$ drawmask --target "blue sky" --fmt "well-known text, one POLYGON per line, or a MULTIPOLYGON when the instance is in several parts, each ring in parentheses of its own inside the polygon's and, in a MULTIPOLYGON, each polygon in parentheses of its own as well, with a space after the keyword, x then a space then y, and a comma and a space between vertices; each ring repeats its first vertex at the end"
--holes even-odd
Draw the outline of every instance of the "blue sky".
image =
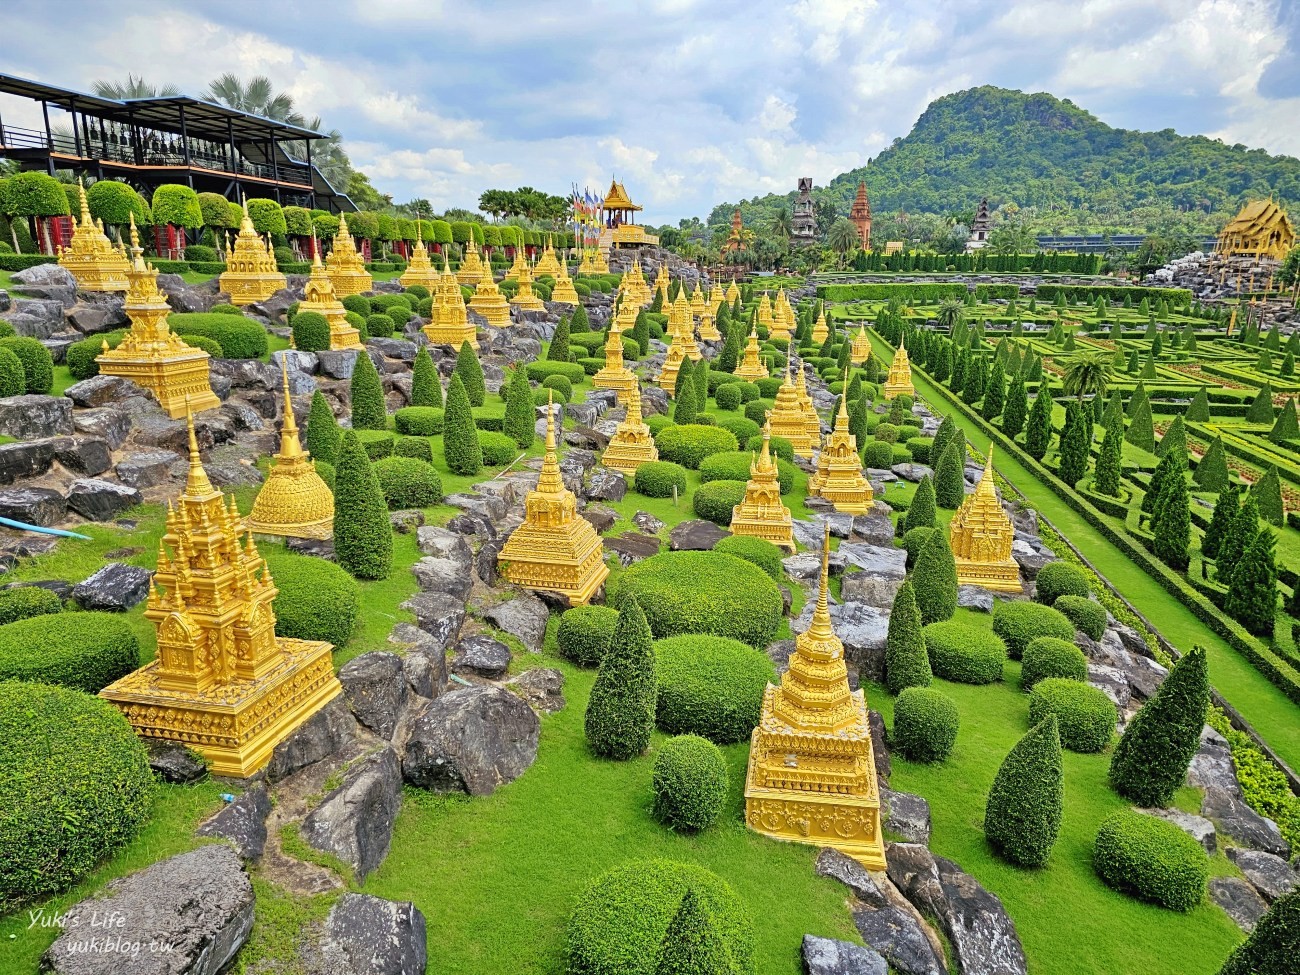
MULTIPOLYGON (((819 182, 863 163, 910 128, 932 98, 986 83, 1067 97, 1113 126, 1204 134, 1300 157, 1300 2, 1296 0, 931 0, 919 4, 884 0, 644 0, 548 3, 457 0, 191 0, 182 4, 163 0, 49 0, 6 10, 7 41, 0 70, 74 88, 133 72, 196 95, 220 73, 264 74, 295 96, 303 112, 343 131, 352 160, 398 201, 422 195, 439 207, 473 206, 483 188, 528 185, 563 194, 573 182, 604 188, 616 173, 653 224, 707 213, 715 203, 792 189, 800 175, 819 182)), ((35 124, 40 120, 16 100, 0 96, 6 123, 35 124)))

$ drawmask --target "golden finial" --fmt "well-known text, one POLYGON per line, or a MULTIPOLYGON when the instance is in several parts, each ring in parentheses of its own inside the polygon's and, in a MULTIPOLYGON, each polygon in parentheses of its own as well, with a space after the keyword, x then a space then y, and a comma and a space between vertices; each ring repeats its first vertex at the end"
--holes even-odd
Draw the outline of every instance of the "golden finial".
POLYGON ((313 268, 319 268, 323 266, 320 259, 320 249, 314 228, 313 226, 312 236, 313 268))
POLYGON ((818 600, 808 632, 819 640, 835 639, 828 605, 829 577, 829 521, 824 521, 823 526, 823 539, 818 600))
POLYGON ((91 222, 88 201, 84 184, 84 179, 79 178, 78 182, 80 205, 80 216, 82 225, 91 225, 91 222))
POLYGON ((194 422, 193 413, 190 407, 190 400, 187 395, 185 402, 189 449, 189 470, 185 492, 187 496, 198 498, 215 492, 202 464, 199 450, 194 422))

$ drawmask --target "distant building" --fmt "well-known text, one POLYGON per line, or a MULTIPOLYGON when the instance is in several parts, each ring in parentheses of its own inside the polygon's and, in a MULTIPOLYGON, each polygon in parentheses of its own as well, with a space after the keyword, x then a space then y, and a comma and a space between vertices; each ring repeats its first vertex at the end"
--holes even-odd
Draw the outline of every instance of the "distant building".
POLYGON ((742 220, 740 208, 736 208, 733 213, 730 233, 722 248, 723 252, 730 251, 744 250, 745 246, 741 235, 742 227, 742 220))
POLYGON ((872 220, 870 205, 864 180, 860 180, 857 190, 856 197, 849 214, 849 219, 857 228, 861 241, 861 245, 865 251, 870 248, 870 243, 872 220))
POLYGON ((813 182, 811 176, 798 179, 798 194, 792 209, 792 240, 796 243, 811 243, 815 241, 817 232, 814 202, 811 197, 813 182))
POLYGON ((984 248, 988 242, 989 225, 991 221, 987 198, 980 200, 976 215, 971 225, 970 234, 965 246, 966 252, 972 252, 984 248))
POLYGON ((1296 234, 1285 212, 1273 200, 1260 200, 1246 204, 1235 218, 1226 225, 1219 235, 1215 250, 1218 254, 1230 256, 1242 256, 1282 260, 1296 243, 1296 234))

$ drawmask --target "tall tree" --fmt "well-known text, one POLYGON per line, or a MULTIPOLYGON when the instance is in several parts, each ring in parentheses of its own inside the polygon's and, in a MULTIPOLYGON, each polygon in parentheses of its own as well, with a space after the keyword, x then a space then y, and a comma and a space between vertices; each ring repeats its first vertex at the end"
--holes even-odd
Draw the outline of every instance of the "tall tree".
POLYGON ((1067 405, 1065 422, 1061 433, 1059 474, 1062 480, 1072 487, 1082 479, 1087 470, 1092 436, 1092 427, 1090 415, 1077 401, 1067 405))
POLYGON ((172 84, 156 85, 145 81, 143 77, 129 74, 125 82, 100 80, 93 82, 92 91, 101 98, 121 100, 179 96, 181 90, 172 84))
POLYGON ((657 692, 652 634, 643 611, 634 597, 629 595, 621 600, 619 615, 609 647, 602 659, 585 714, 585 735, 592 750, 600 757, 623 760, 642 754, 649 745, 657 703, 657 692))
POLYGON ((1188 492, 1184 468, 1179 466, 1171 470, 1162 485, 1152 521, 1155 555, 1172 568, 1183 571, 1188 567, 1191 529, 1188 492))
POLYGON ((1026 451, 1035 459, 1041 461, 1050 446, 1052 431, 1051 417, 1052 403, 1049 384, 1044 382, 1039 388, 1028 418, 1025 436, 1026 451))
POLYGON ((1224 605, 1225 611, 1257 637, 1271 637, 1274 630, 1278 591, 1275 557, 1275 535, 1270 529, 1259 530, 1234 570, 1224 605))
POLYGON ((1122 432, 1112 425, 1106 429, 1095 466, 1093 486, 1098 493, 1113 497, 1119 497, 1120 482, 1122 469, 1122 432))
POLYGON ((1109 353, 1100 350, 1078 354, 1070 358, 1066 364, 1062 390, 1068 395, 1074 396, 1081 404, 1087 396, 1098 396, 1104 398, 1109 388, 1112 370, 1109 353))

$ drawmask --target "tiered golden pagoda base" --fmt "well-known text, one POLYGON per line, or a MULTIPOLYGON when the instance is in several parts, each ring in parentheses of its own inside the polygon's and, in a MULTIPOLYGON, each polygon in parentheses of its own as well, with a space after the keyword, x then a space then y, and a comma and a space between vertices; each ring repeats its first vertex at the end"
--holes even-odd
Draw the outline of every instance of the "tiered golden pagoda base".
POLYGON ((514 530, 498 556, 503 576, 511 583, 526 588, 563 593, 572 605, 586 605, 602 585, 610 572, 604 561, 604 548, 599 537, 588 522, 579 517, 572 522, 573 530, 558 533, 525 523, 514 530))
POLYGON ((699 328, 699 339, 703 341, 714 342, 721 341, 723 337, 717 328, 711 316, 707 314, 701 317, 699 328))
POLYGON ((566 276, 559 279, 552 290, 551 301, 556 302, 577 305, 580 300, 571 278, 566 276))
POLYGON ((542 299, 531 293, 526 295, 522 294, 518 294, 509 300, 509 305, 514 308, 529 311, 545 311, 545 304, 542 299))
POLYGON ((671 355, 672 348, 679 348, 674 346, 670 348, 670 353, 666 358, 657 381, 660 388, 672 395, 675 389, 677 376, 685 356, 675 357, 671 355))
POLYGON ((363 270, 343 269, 341 270, 329 270, 328 273, 336 295, 340 299, 347 296, 361 294, 372 289, 373 283, 371 275, 363 270))
POLYGON ((910 383, 906 384, 894 384, 886 383, 883 387, 884 398, 887 400, 896 398, 901 395, 906 395, 915 397, 915 389, 910 383))
POLYGON ((422 326, 422 331, 430 343, 434 345, 445 345, 458 349, 465 341, 473 345, 477 342, 476 328, 471 322, 463 326, 440 326, 430 323, 422 326))
POLYGON ((129 263, 115 251, 110 251, 113 266, 106 266, 109 262, 86 262, 78 259, 81 255, 75 255, 66 248, 59 257, 59 264, 72 274, 77 283, 77 289, 83 291, 114 292, 126 292, 129 286, 127 274, 129 263))
MULTIPOLYGON (((251 273, 232 272, 228 271, 219 276, 219 290, 230 294, 230 303, 240 307, 266 300, 279 290, 284 289, 287 285, 285 276, 279 272, 251 273)), ((336 285, 336 294, 345 294, 349 292, 338 292, 336 285)))
POLYGON ((360 338, 360 331, 348 324, 345 318, 342 323, 331 322, 330 333, 330 351, 338 351, 352 349, 364 349, 364 344, 360 338))
POLYGON ((803 417, 799 415, 778 415, 774 409, 770 415, 773 436, 783 438, 789 441, 796 456, 811 458, 814 452, 815 441, 808 431, 806 423, 803 417))
POLYGON ((426 257, 424 264, 418 267, 413 261, 398 279, 403 289, 415 286, 423 286, 431 292, 435 292, 441 281, 441 273, 433 268, 426 257))
POLYGON ((851 485, 829 485, 823 488, 819 482, 815 483, 816 475, 810 478, 808 493, 809 497, 819 497, 831 503, 837 512, 858 515, 868 514, 874 506, 874 493, 869 483, 865 483, 865 489, 851 485))
POLYGON ((850 355, 853 362, 860 364, 864 363, 871 356, 871 347, 869 339, 864 337, 860 339, 855 337, 851 342, 850 349, 850 355))
POLYGON ((483 317, 490 326, 498 328, 504 328, 511 325, 510 306, 504 295, 497 290, 490 294, 476 293, 468 304, 468 309, 483 317))
POLYGON ((755 381, 759 379, 768 378, 769 372, 767 368, 756 358, 752 362, 747 360, 741 362, 734 371, 734 375, 746 381, 755 381))
POLYGON ((621 433, 616 433, 601 455, 601 465, 607 468, 618 470, 629 475, 633 474, 642 464, 658 460, 657 448, 647 428, 644 439, 635 440, 629 435, 627 440, 620 440, 621 433))
POLYGON ((156 673, 157 660, 107 686, 99 695, 117 705, 140 736, 180 743, 203 754, 213 774, 244 778, 260 770, 269 760, 274 747, 343 690, 334 672, 330 643, 276 637, 284 659, 276 669, 255 679, 233 681, 205 691, 179 690, 162 687, 156 673))
POLYGON ((770 516, 760 514, 743 502, 733 508, 732 521, 728 527, 732 534, 760 538, 793 553, 796 548, 793 538, 792 517, 788 508, 784 509, 783 513, 770 516))
POLYGON ((97 357, 100 374, 122 377, 152 391, 164 411, 173 419, 183 418, 189 412, 197 413, 220 407, 221 401, 211 389, 209 379, 210 356, 201 350, 190 349, 185 352, 166 358, 118 358, 116 349, 97 357))
POLYGON ((1018 564, 1014 560, 1004 563, 978 563, 962 558, 956 558, 958 585, 973 585, 997 592, 1019 593, 1023 591, 1018 564))
POLYGON ((824 343, 828 336, 829 330, 824 319, 819 319, 811 332, 811 336, 813 343, 819 346, 824 343))
POLYGON ((612 389, 617 391, 619 405, 626 405, 629 396, 633 387, 638 384, 638 378, 633 372, 625 367, 620 370, 612 370, 607 367, 602 367, 592 378, 592 386, 598 389, 612 389))

